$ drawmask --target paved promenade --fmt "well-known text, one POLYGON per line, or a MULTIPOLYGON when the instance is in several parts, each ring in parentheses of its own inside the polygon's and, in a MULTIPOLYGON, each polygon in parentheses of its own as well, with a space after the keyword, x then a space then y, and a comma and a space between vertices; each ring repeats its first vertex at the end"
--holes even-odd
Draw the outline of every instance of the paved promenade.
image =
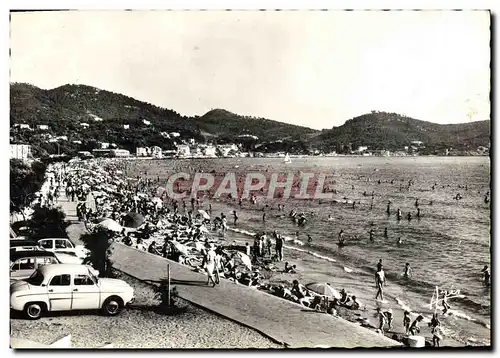
MULTIPOLYGON (((194 272, 190 268, 155 255, 117 243, 113 247, 112 259, 115 268, 141 280, 157 282, 167 277, 168 264, 170 265, 172 284, 176 286, 180 297, 184 299, 253 329, 290 348, 337 347, 347 348, 364 347, 390 347, 399 346, 399 343, 374 332, 342 319, 310 310, 291 302, 227 280, 221 280, 221 284, 213 288, 206 285, 206 275, 194 272)), ((59 201, 69 221, 76 220, 76 203, 71 203, 63 196, 59 201)), ((81 244, 78 238, 85 229, 83 223, 75 223, 68 228, 68 234, 74 243, 81 244)))

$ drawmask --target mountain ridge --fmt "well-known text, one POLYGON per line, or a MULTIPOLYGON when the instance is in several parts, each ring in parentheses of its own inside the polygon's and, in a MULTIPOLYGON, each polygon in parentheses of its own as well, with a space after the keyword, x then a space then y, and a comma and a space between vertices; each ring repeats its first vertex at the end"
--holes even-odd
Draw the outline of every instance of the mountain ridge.
POLYGON ((466 148, 490 144, 490 120, 456 124, 439 124, 420 120, 395 113, 375 111, 349 119, 342 125, 319 131, 311 128, 289 124, 264 118, 240 115, 221 108, 213 109, 200 116, 184 116, 172 109, 165 108, 124 95, 90 86, 69 84, 46 90, 27 83, 10 83, 11 135, 15 142, 35 142, 47 152, 53 151, 54 144, 42 140, 43 133, 35 132, 29 134, 12 128, 16 124, 24 123, 33 126, 47 123, 50 127, 49 134, 68 137, 69 141, 76 139, 82 141, 82 145, 63 144, 70 150, 89 149, 89 142, 110 142, 135 152, 135 147, 157 145, 166 149, 175 149, 175 141, 164 134, 177 131, 182 139, 193 138, 200 142, 208 140, 219 143, 230 142, 245 142, 249 149, 255 149, 255 144, 260 144, 261 148, 271 147, 275 150, 297 150, 301 152, 315 149, 341 152, 348 147, 367 146, 371 149, 383 149, 396 150, 408 145, 413 141, 422 141, 428 148, 462 147, 466 148), (82 128, 82 123, 90 124, 87 128, 82 128), (129 131, 123 125, 131 127, 129 131), (275 145, 282 142, 286 144, 275 145))

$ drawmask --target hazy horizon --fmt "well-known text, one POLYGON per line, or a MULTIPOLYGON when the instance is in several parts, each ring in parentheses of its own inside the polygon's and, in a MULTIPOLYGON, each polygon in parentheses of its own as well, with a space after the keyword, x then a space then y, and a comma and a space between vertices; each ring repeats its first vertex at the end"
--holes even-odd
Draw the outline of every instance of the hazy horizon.
POLYGON ((185 116, 203 115, 212 109, 221 108, 237 114, 264 118, 317 129, 331 128, 372 110, 398 113, 412 118, 440 124, 462 123, 490 119, 490 15, 487 11, 144 11, 71 11, 10 13, 10 81, 28 83, 44 89, 56 88, 68 84, 83 84, 121 94, 176 111, 185 116))

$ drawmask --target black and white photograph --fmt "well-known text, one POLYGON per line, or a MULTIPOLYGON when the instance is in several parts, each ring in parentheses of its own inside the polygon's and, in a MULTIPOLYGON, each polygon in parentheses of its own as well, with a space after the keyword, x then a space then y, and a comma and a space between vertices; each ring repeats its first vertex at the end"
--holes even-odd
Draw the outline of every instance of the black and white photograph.
POLYGON ((492 13, 488 10, 180 10, 9 10, 9 115, 10 349, 161 349, 286 350, 386 349, 399 351, 492 350, 492 140, 492 13))

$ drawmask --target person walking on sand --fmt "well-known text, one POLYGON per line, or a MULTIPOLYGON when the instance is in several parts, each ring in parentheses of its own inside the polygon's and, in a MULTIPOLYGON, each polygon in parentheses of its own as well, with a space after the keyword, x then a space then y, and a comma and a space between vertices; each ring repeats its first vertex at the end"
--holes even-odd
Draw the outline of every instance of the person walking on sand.
POLYGON ((403 322, 403 326, 405 329, 405 334, 408 335, 409 333, 410 325, 411 323, 410 312, 406 310, 404 311, 403 322))
POLYGON ((382 268, 379 268, 376 273, 375 276, 375 281, 377 288, 377 293, 375 297, 376 300, 380 297, 383 302, 384 300, 383 291, 383 287, 385 284, 386 283, 385 274, 382 268))
POLYGON ((210 244, 208 249, 206 253, 205 264, 205 268, 208 277, 207 284, 208 286, 212 281, 212 287, 215 287, 216 283, 215 279, 214 278, 214 273, 216 262, 216 254, 214 250, 213 244, 210 244))

